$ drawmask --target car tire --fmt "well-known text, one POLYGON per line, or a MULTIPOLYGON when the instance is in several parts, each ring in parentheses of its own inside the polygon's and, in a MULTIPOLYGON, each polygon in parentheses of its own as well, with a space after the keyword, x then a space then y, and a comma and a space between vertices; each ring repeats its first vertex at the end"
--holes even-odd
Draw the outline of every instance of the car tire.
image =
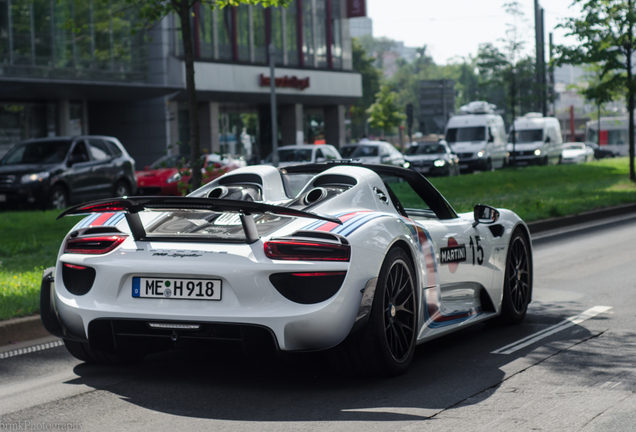
POLYGON ((67 192, 65 188, 60 185, 56 185, 51 189, 47 203, 47 208, 61 210, 67 208, 69 205, 69 197, 67 192))
POLYGON ((368 322, 365 327, 330 352, 332 365, 339 371, 354 374, 382 376, 395 376, 405 372, 413 359, 415 349, 417 332, 417 301, 416 278, 413 265, 409 256, 401 247, 395 247, 389 251, 381 267, 368 322))
POLYGON ((120 197, 129 196, 131 192, 131 190, 127 182, 121 180, 116 183, 114 191, 114 197, 120 197))
POLYGON ((88 343, 63 339, 65 346, 69 353, 76 358, 87 363, 96 364, 132 364, 138 362, 143 358, 143 354, 122 352, 104 352, 92 349, 88 343))
POLYGON ((503 324, 518 324, 523 320, 527 312, 528 304, 530 303, 532 292, 532 259, 530 254, 529 241, 525 235, 518 229, 513 232, 510 242, 508 250, 504 280, 502 306, 500 315, 497 320, 503 324))

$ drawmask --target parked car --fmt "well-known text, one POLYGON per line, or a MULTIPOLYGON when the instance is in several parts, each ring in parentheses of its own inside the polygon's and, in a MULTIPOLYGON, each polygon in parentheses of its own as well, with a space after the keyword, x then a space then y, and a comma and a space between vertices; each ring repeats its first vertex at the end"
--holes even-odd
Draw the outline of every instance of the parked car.
MULTIPOLYGON (((172 155, 162 157, 149 166, 145 170, 136 172, 137 177, 138 195, 181 196, 183 187, 180 187, 180 183, 188 185, 192 175, 187 175, 190 169, 187 156, 181 155, 172 155)), ((203 185, 228 172, 245 165, 244 161, 235 159, 228 155, 223 156, 216 154, 203 155, 202 178, 203 185)))
POLYGON ((339 150, 339 152, 344 159, 350 159, 353 153, 359 146, 359 144, 349 144, 342 146, 339 150))
POLYGON ((459 166, 459 158, 450 149, 445 141, 440 141, 436 143, 415 143, 408 148, 405 157, 408 167, 424 175, 433 175, 450 176, 459 175, 460 171, 459 166))
POLYGON ((594 158, 596 159, 611 158, 619 156, 618 152, 609 148, 606 146, 599 146, 598 144, 590 142, 586 142, 585 145, 593 149, 594 153, 594 158))
MULTIPOLYGON (((311 163, 322 162, 332 160, 340 160, 342 157, 339 152, 334 146, 327 144, 314 144, 312 145, 293 145, 283 146, 278 148, 279 166, 282 166, 301 163, 311 163)), ((262 162, 267 165, 272 165, 272 153, 262 162)))
POLYGON ((363 163, 368 163, 383 164, 401 167, 404 167, 406 161, 403 154, 398 151, 393 145, 387 142, 366 140, 358 143, 356 148, 348 157, 349 159, 356 160, 363 163))
POLYGON ((507 162, 505 143, 506 137, 504 122, 501 116, 496 113, 496 106, 483 101, 474 101, 461 107, 459 114, 451 117, 448 121, 445 131, 445 139, 453 152, 460 158, 460 170, 465 171, 481 170, 486 171, 504 167, 507 162))
POLYGON ((164 350, 204 347, 215 348, 214 356, 222 356, 235 349, 255 356, 267 352, 301 352, 325 350, 336 367, 353 374, 397 375, 406 371, 414 356, 416 345, 494 318, 509 325, 522 322, 532 297, 533 269, 531 238, 526 224, 513 211, 477 204, 471 212, 457 214, 443 196, 421 175, 401 167, 352 163, 305 164, 276 169, 270 166, 249 166, 225 175, 185 197, 132 197, 120 200, 101 200, 76 206, 59 215, 90 214, 72 228, 63 240, 56 264, 43 273, 40 305, 41 320, 48 331, 63 339, 68 351, 83 362, 114 363, 137 361, 145 355, 164 350), (287 185, 290 177, 298 177, 305 182, 299 195, 291 194, 287 185))
POLYGON ((594 150, 590 147, 583 143, 571 142, 563 144, 562 159, 562 163, 567 164, 574 164, 583 163, 594 160, 594 150))
POLYGON ((509 158, 510 162, 519 165, 538 164, 536 165, 558 164, 562 156, 563 147, 560 123, 555 117, 545 117, 540 113, 534 112, 530 112, 521 117, 516 119, 514 123, 514 128, 510 127, 507 149, 510 155, 509 158), (514 129, 515 145, 512 144, 513 134, 514 129))
POLYGON ((0 161, 0 206, 25 205, 61 209, 71 204, 103 197, 126 196, 136 193, 137 183, 135 177, 135 162, 116 138, 104 136, 81 136, 34 139, 18 143, 9 150, 0 161))

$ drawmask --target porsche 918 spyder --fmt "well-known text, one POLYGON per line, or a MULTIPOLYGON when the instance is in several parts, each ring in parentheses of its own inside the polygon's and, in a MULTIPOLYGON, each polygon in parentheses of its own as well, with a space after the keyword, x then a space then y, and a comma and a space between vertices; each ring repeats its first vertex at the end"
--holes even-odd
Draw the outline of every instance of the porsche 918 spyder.
POLYGON ((270 348, 275 352, 327 351, 334 365, 357 373, 391 376, 405 371, 413 357, 416 344, 488 319, 517 324, 524 318, 532 293, 532 255, 530 235, 526 224, 512 211, 477 204, 472 213, 457 214, 440 193, 420 173, 397 167, 346 162, 332 162, 279 168, 268 166, 244 167, 228 173, 184 197, 125 197, 91 202, 68 209, 59 216, 87 214, 64 238, 55 267, 46 270, 42 281, 41 316, 47 330, 63 339, 71 355, 88 362, 124 362, 137 360, 149 353, 176 348, 212 349, 222 353, 233 348, 251 353, 270 348))

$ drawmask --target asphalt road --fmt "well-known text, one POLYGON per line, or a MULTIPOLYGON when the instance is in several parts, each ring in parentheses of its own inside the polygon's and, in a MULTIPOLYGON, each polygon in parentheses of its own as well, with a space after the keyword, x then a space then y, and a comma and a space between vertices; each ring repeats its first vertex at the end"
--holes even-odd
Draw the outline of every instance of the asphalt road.
POLYGON ((205 358, 189 353, 167 353, 151 356, 136 366, 102 367, 83 365, 60 347, 0 359, 0 430, 9 430, 9 424, 40 430, 65 427, 76 430, 231 431, 342 430, 527 431, 619 431, 634 430, 636 422, 636 312, 636 220, 632 219, 534 241, 535 266, 535 295, 525 322, 517 326, 478 325, 418 347, 410 372, 394 379, 345 378, 334 375, 320 356, 300 357, 290 362, 209 356, 205 358))

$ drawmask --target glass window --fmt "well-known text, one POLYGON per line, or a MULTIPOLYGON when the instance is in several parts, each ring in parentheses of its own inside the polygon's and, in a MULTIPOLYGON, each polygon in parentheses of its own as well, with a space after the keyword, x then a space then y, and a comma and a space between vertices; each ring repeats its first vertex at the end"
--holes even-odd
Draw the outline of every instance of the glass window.
POLYGON ((271 8, 271 35, 275 50, 275 61, 276 65, 283 65, 283 17, 282 8, 271 8))
POLYGON ((265 19, 265 8, 259 5, 253 7, 253 18, 254 40, 255 63, 260 64, 265 64, 267 61, 266 32, 265 19))
POLYGON ((312 154, 312 149, 281 149, 278 151, 279 155, 279 162, 311 162, 312 154))
POLYGON ((236 7, 237 21, 237 32, 238 54, 239 61, 244 62, 250 62, 249 33, 249 6, 244 4, 236 7))
POLYGON ((416 145, 412 146, 407 150, 406 155, 416 155, 437 154, 443 154, 447 152, 444 146, 439 144, 430 144, 428 145, 416 145))
POLYGON ((228 61, 233 60, 232 47, 232 23, 231 10, 230 6, 222 9, 218 9, 216 14, 217 16, 217 30, 219 54, 219 59, 228 61))
POLYGON ((342 33, 341 0, 331 0, 332 32, 332 47, 331 49, 332 53, 333 69, 342 69, 342 33))
POLYGON ((328 68, 327 57, 327 42, 326 25, 327 21, 326 8, 326 0, 316 0, 316 14, 315 12, 316 19, 316 44, 315 50, 317 61, 317 68, 328 68))
POLYGON ((198 27, 199 36, 200 58, 205 59, 214 59, 214 31, 213 27, 214 21, 214 14, 212 8, 200 2, 194 3, 196 8, 198 4, 199 28, 198 27))
POLYGON ((352 158, 363 157, 375 157, 379 156, 379 146, 363 145, 359 145, 353 152, 351 155, 352 158))
POLYGON ((122 155, 122 152, 118 145, 113 142, 109 141, 105 141, 106 144, 111 154, 116 157, 122 155))
POLYGON ((483 125, 478 127, 471 127, 453 128, 449 128, 446 133, 446 141, 449 143, 461 142, 476 141, 484 141, 485 139, 486 129, 483 125))
POLYGON ((107 147, 102 140, 96 140, 87 140, 86 142, 90 153, 93 159, 97 161, 105 160, 110 158, 110 154, 107 147))
POLYGON ((64 161, 70 145, 70 140, 52 140, 48 141, 30 142, 16 145, 8 152, 2 160, 2 165, 31 164, 47 164, 60 163, 64 161))
POLYGON ((302 49, 304 58, 304 65, 307 67, 314 67, 314 44, 313 21, 312 0, 302 0, 303 18, 303 45, 302 49))
POLYGON ((386 186, 390 188, 389 193, 390 197, 396 208, 399 212, 401 207, 405 210, 409 217, 419 216, 434 217, 434 213, 430 212, 429 214, 430 207, 413 188, 410 184, 400 177, 381 175, 382 178, 386 186))
MULTIPOLYGON (((543 141, 543 129, 532 129, 530 130, 515 130, 516 143, 529 143, 534 142, 543 141)), ((509 142, 512 142, 512 134, 510 134, 509 142)))
POLYGON ((286 28, 286 39, 287 61, 288 66, 299 66, 298 53, 297 22, 297 4, 295 0, 292 0, 285 12, 286 28))

